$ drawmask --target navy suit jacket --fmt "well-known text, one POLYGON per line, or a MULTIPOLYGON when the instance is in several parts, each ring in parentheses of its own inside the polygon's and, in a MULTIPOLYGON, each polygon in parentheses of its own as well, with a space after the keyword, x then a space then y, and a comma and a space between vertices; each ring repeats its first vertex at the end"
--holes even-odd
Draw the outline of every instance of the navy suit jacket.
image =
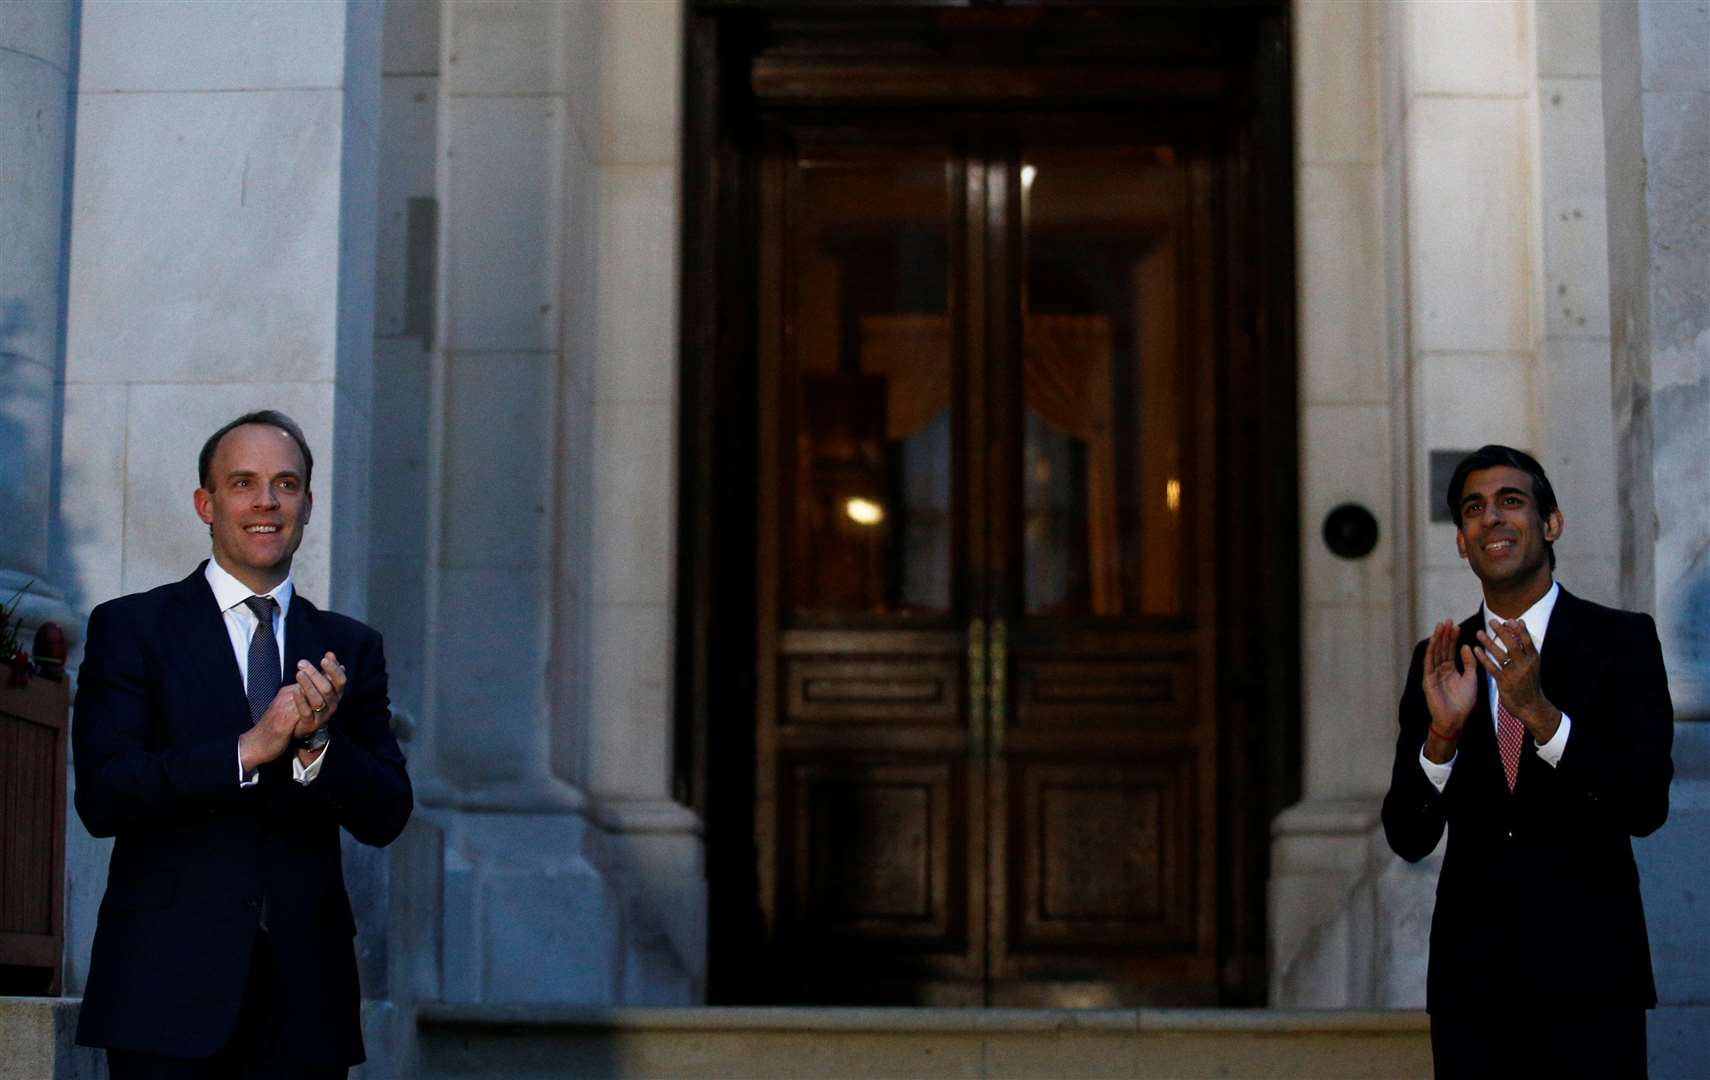
MULTIPOLYGON (((1554 768, 1536 756, 1533 738, 1526 734, 1515 790, 1508 790, 1494 733, 1488 679, 1477 667, 1478 702, 1463 729, 1451 778, 1440 794, 1418 763, 1429 717, 1421 685, 1425 642, 1416 647, 1404 690, 1392 781, 1381 812, 1388 842, 1400 856, 1415 862, 1434 850, 1446 826, 1448 834, 1431 929, 1427 1006, 1432 1013, 1523 1004, 1654 1007, 1656 996, 1638 876, 1629 837, 1647 835, 1665 823, 1671 774, 1672 709, 1656 626, 1648 615, 1613 610, 1561 591, 1552 614, 1540 659, 1542 692, 1573 721, 1565 751, 1554 768)), ((1460 627, 1459 644, 1476 645, 1477 613, 1460 627)))
POLYGON ((329 648, 345 666, 349 682, 329 725, 331 739, 319 776, 307 787, 293 781, 289 755, 262 768, 258 786, 239 787, 237 739, 251 724, 245 689, 221 613, 200 568, 182 581, 104 603, 91 612, 72 726, 77 812, 92 835, 115 838, 79 1022, 78 1042, 190 1059, 218 1053, 234 1032, 263 905, 283 980, 291 1052, 306 1064, 347 1065, 363 1061, 352 915, 342 876, 339 828, 367 845, 386 845, 402 831, 413 805, 402 753, 390 730, 386 673, 380 635, 357 621, 317 609, 299 594, 293 597, 284 623, 287 680, 301 658, 316 664, 329 648))

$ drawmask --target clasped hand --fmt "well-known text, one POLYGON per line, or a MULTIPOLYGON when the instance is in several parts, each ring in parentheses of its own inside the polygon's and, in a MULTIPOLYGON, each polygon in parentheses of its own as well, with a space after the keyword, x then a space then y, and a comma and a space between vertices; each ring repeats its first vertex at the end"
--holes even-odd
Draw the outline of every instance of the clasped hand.
POLYGON ((294 683, 282 687, 260 719, 239 740, 240 761, 246 773, 285 754, 294 740, 306 738, 325 725, 336 711, 347 681, 346 672, 334 653, 329 651, 323 656, 318 669, 307 661, 299 661, 294 683))
POLYGON ((1440 763, 1449 760, 1466 720, 1477 701, 1477 673, 1480 666, 1496 680, 1500 700, 1528 727, 1537 743, 1547 742, 1559 725, 1561 713, 1543 695, 1539 681, 1539 654, 1523 621, 1492 620, 1500 644, 1482 629, 1477 635, 1480 647, 1459 646, 1460 664, 1456 665, 1457 624, 1447 619, 1435 626, 1426 648, 1422 685, 1430 718, 1425 750, 1427 758, 1440 763))

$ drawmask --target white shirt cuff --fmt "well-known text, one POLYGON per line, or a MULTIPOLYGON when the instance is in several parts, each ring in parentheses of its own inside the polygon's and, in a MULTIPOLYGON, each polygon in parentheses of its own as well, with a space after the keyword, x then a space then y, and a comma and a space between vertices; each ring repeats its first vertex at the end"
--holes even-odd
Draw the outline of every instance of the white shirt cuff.
POLYGON ((330 743, 324 747, 314 761, 307 766, 303 765, 299 756, 293 753, 292 758, 293 777, 298 783, 307 785, 316 779, 330 749, 330 743))
POLYGON ((253 786, 259 782, 259 770, 251 772, 246 775, 242 767, 241 749, 238 752, 238 776, 240 787, 248 787, 253 786))
POLYGON ((1549 741, 1536 747, 1537 756, 1552 767, 1557 766, 1565 750, 1571 728, 1571 719, 1564 712, 1557 731, 1549 741))
POLYGON ((1419 756, 1419 762, 1427 778, 1439 792, 1443 791, 1452 773, 1454 764, 1458 757, 1458 751, 1446 762, 1441 764, 1430 761, 1425 755, 1422 747, 1419 756))

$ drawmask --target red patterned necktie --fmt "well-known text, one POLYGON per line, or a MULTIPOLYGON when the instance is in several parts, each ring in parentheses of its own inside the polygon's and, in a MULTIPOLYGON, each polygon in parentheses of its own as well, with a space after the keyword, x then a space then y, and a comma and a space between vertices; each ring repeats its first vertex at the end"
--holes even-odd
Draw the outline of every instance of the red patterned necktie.
POLYGON ((1497 705, 1498 721, 1497 734, 1500 754, 1509 790, 1513 791, 1516 784, 1525 728, 1519 718, 1507 709, 1498 697, 1497 705))

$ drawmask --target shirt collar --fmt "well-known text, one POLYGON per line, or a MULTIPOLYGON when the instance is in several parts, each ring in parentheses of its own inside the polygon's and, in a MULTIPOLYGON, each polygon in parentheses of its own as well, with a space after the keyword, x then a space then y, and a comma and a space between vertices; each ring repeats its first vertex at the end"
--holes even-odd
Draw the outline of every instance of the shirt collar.
MULTIPOLYGON (((243 583, 222 568, 215 559, 211 558, 206 563, 205 575, 221 611, 241 608, 246 614, 249 610, 243 606, 244 601, 255 594, 243 583)), ((271 596, 278 605, 281 620, 287 614, 294 591, 292 577, 288 573, 286 578, 276 587, 265 595, 271 596)))
MULTIPOLYGON (((1560 583, 1552 581, 1550 589, 1520 616, 1536 649, 1541 653, 1543 648, 1549 622, 1555 605, 1560 593, 1560 583)), ((1481 603, 1480 615, 1481 621, 1493 639, 1497 640, 1494 631, 1489 630, 1492 616, 1487 606, 1481 603)))

